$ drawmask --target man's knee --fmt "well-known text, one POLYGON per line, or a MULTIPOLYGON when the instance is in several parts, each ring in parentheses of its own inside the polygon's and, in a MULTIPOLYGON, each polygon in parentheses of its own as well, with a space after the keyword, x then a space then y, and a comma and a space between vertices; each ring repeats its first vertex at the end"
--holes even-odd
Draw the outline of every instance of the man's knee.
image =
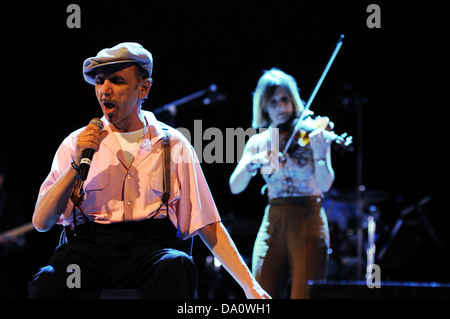
POLYGON ((32 281, 28 285, 28 299, 49 299, 72 298, 82 298, 87 299, 96 298, 100 292, 100 285, 90 279, 86 272, 81 275, 81 269, 78 265, 72 264, 65 266, 65 264, 58 264, 57 266, 53 265, 49 265, 41 268, 34 277, 32 281), (75 268, 72 266, 78 266, 75 268))
POLYGON ((180 259, 184 260, 185 259, 189 259, 190 261, 190 256, 189 256, 184 252, 176 249, 168 248, 162 250, 163 254, 163 255, 160 260, 173 260, 180 259))
POLYGON ((196 275, 196 268, 191 257, 184 252, 174 249, 164 249, 163 255, 155 265, 166 267, 170 269, 187 272, 193 271, 196 275))
POLYGON ((197 287, 197 269, 193 262, 191 257, 184 252, 173 249, 163 249, 158 254, 158 260, 149 271, 151 280, 140 284, 143 291, 144 298, 195 298, 197 287))
POLYGON ((60 286, 55 278, 55 271, 53 267, 49 265, 41 268, 36 274, 33 279, 28 285, 28 291, 29 293, 28 298, 32 299, 47 298, 57 298, 58 293, 54 293, 60 286))

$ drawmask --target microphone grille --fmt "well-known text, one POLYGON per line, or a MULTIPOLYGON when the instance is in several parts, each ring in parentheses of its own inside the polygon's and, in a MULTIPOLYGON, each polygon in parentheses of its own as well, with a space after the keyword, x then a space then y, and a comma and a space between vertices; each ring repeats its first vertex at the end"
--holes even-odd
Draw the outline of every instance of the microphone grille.
POLYGON ((93 124, 97 126, 100 130, 101 132, 103 129, 104 125, 102 121, 98 118, 93 118, 90 122, 90 124, 93 124))

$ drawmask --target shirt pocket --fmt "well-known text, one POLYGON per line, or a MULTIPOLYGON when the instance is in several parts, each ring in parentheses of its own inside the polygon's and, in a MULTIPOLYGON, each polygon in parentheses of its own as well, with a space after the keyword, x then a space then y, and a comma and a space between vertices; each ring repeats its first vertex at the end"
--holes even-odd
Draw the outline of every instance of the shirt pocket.
POLYGON ((109 174, 105 172, 104 173, 100 173, 94 176, 91 180, 86 183, 85 190, 86 192, 91 191, 99 191, 104 189, 108 185, 109 179, 109 174))
MULTIPOLYGON (((150 173, 149 174, 149 184, 153 192, 157 197, 161 197, 164 191, 163 184, 163 177, 160 171, 159 173, 156 172, 152 172, 150 173)), ((177 179, 174 178, 174 175, 171 174, 171 186, 170 193, 171 199, 179 193, 179 188, 177 179)))

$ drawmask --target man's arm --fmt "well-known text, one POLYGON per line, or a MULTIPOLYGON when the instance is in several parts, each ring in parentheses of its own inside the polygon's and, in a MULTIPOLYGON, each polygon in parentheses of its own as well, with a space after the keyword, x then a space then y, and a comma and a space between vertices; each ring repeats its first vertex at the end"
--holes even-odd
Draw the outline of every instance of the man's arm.
POLYGON ((49 230, 54 226, 65 209, 77 179, 77 173, 71 165, 67 169, 52 186, 38 201, 36 205, 32 220, 34 227, 39 231, 44 232, 49 230))
MULTIPOLYGON (((55 182, 37 202, 32 219, 33 224, 37 230, 42 232, 47 231, 54 226, 65 209, 77 180, 77 171, 71 166, 68 167, 55 182)), ((78 135, 75 148, 74 162, 79 165, 84 150, 89 148, 98 151, 101 142, 108 134, 108 132, 104 130, 100 135, 100 129, 95 125, 91 123, 78 135)))
POLYGON ((199 230, 199 234, 203 241, 225 268, 241 286, 245 292, 247 298, 256 299, 269 299, 270 297, 261 287, 255 279, 240 255, 235 245, 221 221, 208 225, 199 230))

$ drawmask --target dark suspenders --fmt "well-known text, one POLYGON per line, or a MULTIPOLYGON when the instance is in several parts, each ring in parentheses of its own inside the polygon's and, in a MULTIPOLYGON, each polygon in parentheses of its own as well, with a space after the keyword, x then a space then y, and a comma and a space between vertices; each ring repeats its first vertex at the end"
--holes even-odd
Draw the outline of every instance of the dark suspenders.
MULTIPOLYGON (((170 138, 170 134, 167 128, 162 128, 165 136, 162 139, 162 160, 163 182, 163 193, 161 197, 162 202, 158 210, 164 205, 166 206, 166 217, 169 223, 169 204, 171 188, 171 161, 170 138)), ((73 210, 74 218, 74 229, 73 233, 76 237, 76 217, 75 215, 77 206, 80 209, 82 201, 80 203, 78 200, 73 202, 75 205, 73 210)), ((193 237, 191 238, 190 257, 192 254, 193 237)), ((62 238, 66 234, 62 234, 62 238)), ((61 244, 61 237, 60 242, 61 244)))
MULTIPOLYGON (((170 134, 167 128, 162 128, 165 135, 162 140, 162 146, 163 150, 162 153, 163 175, 163 194, 161 198, 163 202, 160 207, 164 204, 166 207, 166 214, 167 214, 166 218, 169 219, 169 210, 168 206, 170 197, 171 185, 171 161, 170 138, 170 134)), ((193 242, 193 236, 191 239, 190 248, 186 247, 190 256, 192 256, 193 242)))
POLYGON ((170 134, 167 129, 163 128, 163 131, 165 135, 162 140, 162 145, 163 149, 162 156, 163 178, 163 189, 162 200, 166 207, 167 215, 168 213, 168 204, 170 197, 171 184, 170 175, 171 171, 170 166, 170 139, 170 134))

